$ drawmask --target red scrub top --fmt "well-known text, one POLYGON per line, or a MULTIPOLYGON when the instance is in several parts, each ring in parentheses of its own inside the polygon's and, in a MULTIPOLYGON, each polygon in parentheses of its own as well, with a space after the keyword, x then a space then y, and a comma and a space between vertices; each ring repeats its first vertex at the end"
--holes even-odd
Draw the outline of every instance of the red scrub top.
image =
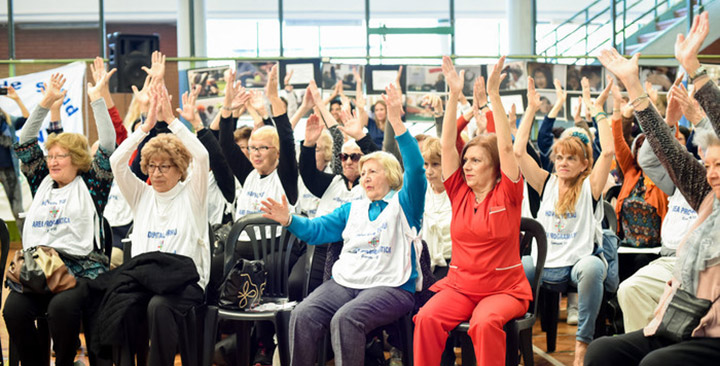
POLYGON ((533 296, 529 282, 526 278, 520 258, 519 245, 521 214, 521 206, 523 198, 523 181, 521 177, 517 182, 513 182, 501 172, 501 179, 481 203, 475 204, 475 195, 465 181, 461 167, 443 183, 452 205, 451 237, 452 241, 452 257, 448 276, 438 282, 430 289, 437 292, 445 288, 453 288, 463 293, 484 296, 501 293, 508 294, 518 299, 532 300, 533 296))

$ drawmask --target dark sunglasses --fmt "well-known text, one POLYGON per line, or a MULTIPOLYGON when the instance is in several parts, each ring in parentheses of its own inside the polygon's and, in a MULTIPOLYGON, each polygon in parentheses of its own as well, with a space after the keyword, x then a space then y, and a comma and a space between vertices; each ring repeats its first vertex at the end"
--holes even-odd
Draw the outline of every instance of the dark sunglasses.
POLYGON ((364 155, 357 153, 350 154, 342 153, 337 155, 343 162, 349 158, 354 162, 358 162, 361 158, 364 155))

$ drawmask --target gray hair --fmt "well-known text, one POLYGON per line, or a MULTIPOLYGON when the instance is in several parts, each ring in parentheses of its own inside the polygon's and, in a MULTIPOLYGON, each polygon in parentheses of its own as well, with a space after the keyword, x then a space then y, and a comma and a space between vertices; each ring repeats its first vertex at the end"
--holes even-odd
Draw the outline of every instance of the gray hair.
POLYGON ((706 151, 709 147, 716 146, 720 146, 720 138, 716 135, 714 131, 710 130, 696 130, 693 140, 693 143, 704 151, 706 151))

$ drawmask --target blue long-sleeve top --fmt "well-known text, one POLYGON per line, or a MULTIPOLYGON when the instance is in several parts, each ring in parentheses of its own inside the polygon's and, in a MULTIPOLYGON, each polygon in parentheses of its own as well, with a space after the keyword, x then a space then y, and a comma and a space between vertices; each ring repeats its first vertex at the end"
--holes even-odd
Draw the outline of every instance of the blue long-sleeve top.
MULTIPOLYGON (((402 188, 398 191, 391 191, 383 198, 372 203, 369 209, 368 216, 370 220, 375 220, 387 206, 390 199, 396 194, 408 222, 411 227, 420 233, 422 216, 424 211, 425 197, 427 182, 425 175, 424 162, 416 140, 407 130, 404 134, 396 137, 405 168, 402 188)), ((327 215, 311 219, 306 218, 302 216, 294 215, 288 230, 307 243, 313 245, 342 241, 342 234, 349 219, 351 203, 346 203, 327 215)), ((416 254, 413 246, 411 253, 413 266, 410 278, 401 288, 413 293, 415 289, 415 281, 418 275, 418 270, 415 265, 416 254)))
POLYGON ((553 163, 550 159, 550 155, 554 141, 554 135, 552 131, 556 118, 551 118, 546 115, 541 124, 538 131, 537 143, 539 150, 541 163, 541 167, 548 172, 553 172, 553 163))

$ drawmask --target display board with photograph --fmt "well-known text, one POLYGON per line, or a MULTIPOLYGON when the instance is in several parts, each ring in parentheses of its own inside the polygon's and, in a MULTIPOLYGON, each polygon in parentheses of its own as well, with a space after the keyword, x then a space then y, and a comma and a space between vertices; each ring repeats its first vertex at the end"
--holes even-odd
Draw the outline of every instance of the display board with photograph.
POLYGON ((526 101, 527 100, 526 91, 522 90, 516 91, 509 91, 501 92, 500 95, 501 100, 506 113, 509 113, 511 107, 514 103, 516 107, 516 115, 523 115, 527 104, 526 101))
POLYGON ((598 65, 568 65, 566 70, 567 76, 566 89, 569 91, 582 91, 581 80, 583 77, 587 77, 589 82, 591 91, 594 92, 601 92, 605 86, 603 74, 603 67, 598 65))
POLYGON ((356 81, 353 73, 353 69, 356 69, 360 75, 361 81, 364 74, 364 66, 360 65, 341 64, 327 63, 323 63, 322 68, 322 89, 329 90, 333 89, 338 81, 342 81, 343 90, 353 92, 356 90, 356 81))
POLYGON ((230 71, 230 66, 221 66, 219 67, 189 69, 187 73, 190 90, 194 90, 196 86, 200 85, 201 86, 199 98, 205 98, 220 97, 224 96, 226 83, 225 79, 226 73, 230 71))
POLYGON ((446 83, 440 66, 432 66, 408 65, 406 73, 407 85, 407 92, 438 92, 442 93, 446 92, 446 83))
POLYGON ((246 88, 264 88, 267 82, 268 74, 273 66, 277 61, 267 60, 269 61, 239 61, 236 66, 236 79, 241 81, 243 86, 246 88))
POLYGON ((566 75, 567 65, 542 63, 528 62, 527 65, 528 70, 526 74, 534 79, 536 89, 554 89, 554 80, 557 79, 560 81, 562 87, 565 88, 567 84, 566 75))
POLYGON ((473 88, 476 77, 482 76, 487 80, 486 70, 484 65, 477 65, 473 66, 465 65, 456 65, 455 67, 457 72, 460 73, 461 70, 465 70, 464 79, 463 95, 469 98, 473 97, 473 88))
POLYGON ((640 66, 640 81, 644 84, 647 80, 652 86, 652 87, 660 92, 668 92, 676 78, 678 69, 676 66, 640 66))
POLYGON ((506 62, 502 71, 506 76, 503 80, 500 85, 500 90, 519 90, 527 88, 527 83, 526 62, 522 61, 518 61, 514 62, 506 62))
MULTIPOLYGON (((548 114, 556 102, 557 100, 557 94, 553 91, 540 90, 536 92, 540 95, 540 107, 536 113, 536 117, 543 118, 548 114)), ((566 109, 564 104, 556 117, 558 119, 565 119, 566 115, 565 111, 566 109)))
POLYGON ((447 100, 446 95, 440 95, 436 93, 417 93, 409 92, 406 94, 405 113, 405 119, 409 122, 435 122, 435 116, 430 105, 430 97, 433 95, 439 95, 444 104, 447 100))
POLYGON ((320 70, 320 58, 310 58, 308 59, 281 60, 279 68, 279 79, 280 87, 285 88, 284 81, 285 77, 288 73, 293 72, 289 83, 296 88, 305 88, 309 85, 310 81, 315 81, 317 85, 321 85, 320 70))
MULTIPOLYGON (((378 93, 385 93, 385 87, 392 83, 397 79, 398 71, 401 65, 368 65, 366 68, 365 78, 367 94, 378 93)), ((402 91, 405 92, 407 68, 403 66, 399 81, 402 91)))

